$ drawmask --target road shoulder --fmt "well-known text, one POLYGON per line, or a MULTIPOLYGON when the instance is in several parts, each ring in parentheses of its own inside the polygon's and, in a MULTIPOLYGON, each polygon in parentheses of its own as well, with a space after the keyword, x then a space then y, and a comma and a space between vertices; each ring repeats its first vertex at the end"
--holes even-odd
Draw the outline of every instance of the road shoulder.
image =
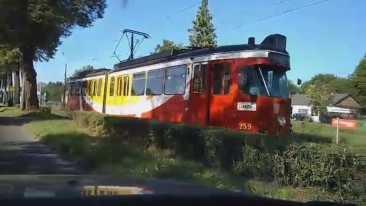
POLYGON ((26 126, 36 119, 30 117, 8 117, 0 116, 0 174, 78 174, 80 173, 71 162, 65 161, 57 154, 52 151, 29 132, 26 126))

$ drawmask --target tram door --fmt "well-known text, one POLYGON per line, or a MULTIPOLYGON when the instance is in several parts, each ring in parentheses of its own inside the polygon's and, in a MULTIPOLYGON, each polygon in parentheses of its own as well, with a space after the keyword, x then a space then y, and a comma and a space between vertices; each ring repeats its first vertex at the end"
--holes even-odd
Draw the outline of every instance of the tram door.
POLYGON ((190 89, 188 108, 187 121, 189 123, 201 125, 207 125, 209 117, 209 91, 207 85, 209 84, 207 76, 208 70, 208 65, 206 61, 201 63, 197 63, 193 64, 192 70, 191 72, 193 76, 191 80, 190 89))
POLYGON ((191 82, 189 102, 189 123, 211 126, 219 126, 221 127, 225 125, 225 111, 228 106, 230 106, 231 98, 228 98, 230 92, 231 80, 231 63, 228 61, 215 61, 208 63, 198 63, 193 65, 193 77, 191 82))
POLYGON ((230 95, 232 64, 232 62, 228 60, 222 61, 211 61, 208 65, 208 72, 207 76, 209 84, 209 87, 207 91, 209 99, 208 102, 208 125, 210 126, 225 127, 230 120, 227 117, 227 111, 232 105, 233 100, 234 96, 230 95))

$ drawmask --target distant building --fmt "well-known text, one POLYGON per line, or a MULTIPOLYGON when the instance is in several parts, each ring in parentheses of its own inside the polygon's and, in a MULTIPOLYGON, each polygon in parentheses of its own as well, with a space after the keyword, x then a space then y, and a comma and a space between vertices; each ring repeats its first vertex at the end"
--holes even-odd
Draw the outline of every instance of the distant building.
MULTIPOLYGON (((356 113, 361 107, 359 103, 349 94, 340 94, 334 93, 329 95, 331 95, 331 102, 327 108, 327 112, 332 113, 340 113, 347 114, 356 113)), ((292 114, 305 114, 309 115, 313 117, 314 121, 318 121, 319 114, 314 113, 311 106, 309 106, 310 100, 305 94, 296 94, 291 97, 292 101, 292 114)))

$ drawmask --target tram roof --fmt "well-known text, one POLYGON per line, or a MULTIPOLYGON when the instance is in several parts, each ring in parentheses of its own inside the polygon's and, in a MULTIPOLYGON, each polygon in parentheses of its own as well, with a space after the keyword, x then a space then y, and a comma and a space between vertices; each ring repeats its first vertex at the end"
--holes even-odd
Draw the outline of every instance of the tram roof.
POLYGON ((87 70, 80 72, 78 76, 68 78, 68 81, 72 81, 79 80, 83 78, 98 76, 106 74, 106 73, 111 70, 110 69, 105 68, 101 68, 97 69, 87 70))
POLYGON ((208 55, 216 53, 223 53, 239 51, 252 50, 270 50, 288 54, 286 50, 286 37, 282 35, 278 34, 273 34, 268 36, 259 44, 255 44, 254 41, 255 41, 253 37, 248 38, 248 44, 229 45, 221 46, 214 48, 192 48, 192 47, 184 49, 174 49, 170 51, 165 51, 138 58, 132 60, 128 60, 115 64, 113 69, 109 71, 110 73, 118 71, 122 71, 132 69, 138 67, 147 66, 160 63, 177 60, 185 58, 190 58, 198 56, 208 55), (284 42, 284 48, 279 49, 278 45, 280 41, 284 42))

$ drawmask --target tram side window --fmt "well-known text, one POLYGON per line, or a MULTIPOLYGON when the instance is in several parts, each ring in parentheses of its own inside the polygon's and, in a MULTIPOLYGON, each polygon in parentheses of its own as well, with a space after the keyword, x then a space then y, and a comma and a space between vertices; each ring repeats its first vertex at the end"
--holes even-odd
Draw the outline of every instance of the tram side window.
POLYGON ((156 69, 158 70, 154 70, 148 71, 146 85, 146 95, 158 95, 162 94, 163 82, 164 78, 163 80, 164 73, 163 69, 156 69))
POLYGON ((97 84, 96 80, 92 80, 93 84, 93 96, 96 96, 97 91, 96 93, 97 89, 97 84))
POLYGON ((222 86, 223 76, 223 65, 221 64, 216 64, 213 70, 213 94, 222 94, 222 86))
POLYGON ((166 76, 165 81, 164 94, 172 95, 177 94, 184 94, 186 85, 186 77, 187 69, 186 65, 179 65, 181 66, 177 66, 171 67, 166 69, 166 76))
POLYGON ((88 95, 91 96, 92 96, 92 81, 90 80, 86 81, 88 82, 88 95))
POLYGON ((75 82, 74 85, 74 94, 76 95, 80 95, 80 90, 81 82, 75 82))
POLYGON ((131 96, 141 96, 145 94, 145 90, 146 76, 146 72, 140 72, 142 73, 137 73, 133 74, 132 85, 131 92, 131 96))
POLYGON ((224 94, 228 94, 230 92, 231 82, 232 84, 231 77, 231 64, 227 63, 225 63, 223 64, 224 68, 224 94))
POLYGON ((122 91, 123 87, 121 86, 123 86, 122 83, 123 83, 122 76, 119 76, 117 79, 117 96, 121 96, 122 95, 122 91))
POLYGON ((110 84, 109 92, 109 96, 113 96, 114 95, 115 85, 115 77, 111 77, 110 84))
POLYGON ((90 86, 90 81, 86 80, 86 95, 88 95, 89 96, 91 92, 91 87, 90 89, 91 84, 90 86))
POLYGON ((129 82, 129 76, 124 76, 123 84, 124 86, 123 92, 123 96, 128 96, 129 94, 129 87, 130 83, 129 82))
POLYGON ((231 83, 231 78, 230 74, 231 70, 231 65, 227 63, 222 63, 224 64, 216 64, 214 69, 213 72, 214 83, 213 86, 213 93, 217 95, 228 94, 230 89, 231 83))
POLYGON ((70 82, 68 86, 69 93, 70 95, 74 95, 74 82, 70 82))
POLYGON ((85 84, 86 89, 85 87, 86 96, 87 95, 89 95, 89 83, 86 79, 85 84))
POLYGON ((88 81, 84 81, 83 83, 84 89, 84 95, 87 95, 89 91, 88 81))
POLYGON ((205 93, 206 69, 206 65, 200 64, 201 65, 196 65, 194 68, 193 88, 193 93, 198 94, 203 94, 205 93))
POLYGON ((97 96, 101 96, 102 90, 102 78, 101 78, 99 79, 98 80, 98 85, 97 96))
POLYGON ((84 96, 86 95, 87 89, 87 82, 86 81, 82 81, 81 84, 81 95, 84 96))

